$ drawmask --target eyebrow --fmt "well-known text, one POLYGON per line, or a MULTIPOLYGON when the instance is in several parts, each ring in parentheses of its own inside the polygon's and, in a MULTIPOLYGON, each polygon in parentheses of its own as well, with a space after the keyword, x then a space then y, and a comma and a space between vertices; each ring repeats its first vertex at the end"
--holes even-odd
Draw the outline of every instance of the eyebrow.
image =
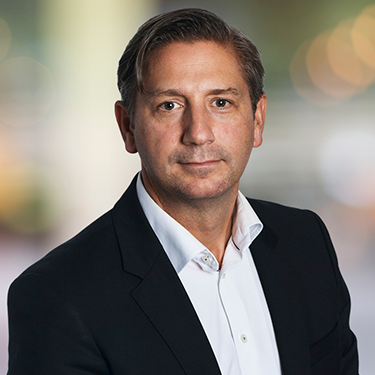
POLYGON ((237 89, 229 87, 230 88, 224 89, 215 89, 210 91, 209 93, 210 95, 214 95, 229 94, 227 93, 232 94, 236 96, 241 96, 240 92, 237 89))
MULTIPOLYGON (((184 95, 181 91, 174 89, 168 89, 166 90, 145 91, 147 95, 155 97, 168 96, 184 96, 184 95)), ((241 96, 240 92, 237 89, 230 87, 226 89, 215 89, 208 91, 208 95, 214 95, 231 94, 237 96, 241 96)))

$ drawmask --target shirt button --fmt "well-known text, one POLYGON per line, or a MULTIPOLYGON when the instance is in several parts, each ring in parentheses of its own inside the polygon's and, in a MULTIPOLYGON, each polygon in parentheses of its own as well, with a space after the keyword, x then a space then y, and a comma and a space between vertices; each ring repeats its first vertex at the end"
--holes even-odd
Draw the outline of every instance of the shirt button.
POLYGON ((200 259, 204 260, 202 261, 206 263, 206 264, 210 263, 210 258, 208 256, 204 256, 200 259))
POLYGON ((244 334, 242 334, 241 337, 241 341, 244 343, 246 343, 248 340, 246 335, 244 334))
POLYGON ((222 275, 222 279, 225 279, 226 278, 226 274, 225 273, 222 275))

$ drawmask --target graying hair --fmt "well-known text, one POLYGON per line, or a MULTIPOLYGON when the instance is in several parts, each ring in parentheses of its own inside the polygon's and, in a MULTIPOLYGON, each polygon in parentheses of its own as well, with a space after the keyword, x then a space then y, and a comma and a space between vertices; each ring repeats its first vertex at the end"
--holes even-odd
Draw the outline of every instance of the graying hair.
POLYGON ((244 33, 238 29, 229 25, 213 13, 203 9, 195 8, 186 8, 158 15, 150 19, 141 26, 128 44, 119 62, 118 71, 118 86, 123 104, 127 109, 131 122, 134 115, 137 92, 145 92, 142 82, 143 72, 150 54, 154 50, 175 42, 181 42, 192 43, 202 41, 212 41, 220 45, 232 47, 236 54, 246 82, 248 86, 254 114, 259 100, 263 94, 263 87, 264 69, 262 65, 258 49, 244 33))

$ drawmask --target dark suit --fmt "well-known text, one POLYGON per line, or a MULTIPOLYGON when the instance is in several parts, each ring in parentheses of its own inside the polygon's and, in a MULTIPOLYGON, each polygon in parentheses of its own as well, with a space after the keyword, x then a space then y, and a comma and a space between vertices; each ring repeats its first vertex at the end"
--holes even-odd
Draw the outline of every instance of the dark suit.
MULTIPOLYGON (((186 374, 193 375, 221 374, 207 338, 179 278, 151 228, 140 206, 134 181, 113 209, 104 215, 75 237, 50 253, 23 273, 11 286, 9 294, 10 344, 9 375, 78 375, 125 374, 170 375, 186 374)), ((358 374, 356 339, 348 327, 349 307, 349 294, 338 269, 336 257, 328 234, 321 220, 313 213, 255 200, 249 200, 263 223, 264 229, 251 246, 252 252, 272 318, 282 367, 283 375, 315 375, 358 374)))

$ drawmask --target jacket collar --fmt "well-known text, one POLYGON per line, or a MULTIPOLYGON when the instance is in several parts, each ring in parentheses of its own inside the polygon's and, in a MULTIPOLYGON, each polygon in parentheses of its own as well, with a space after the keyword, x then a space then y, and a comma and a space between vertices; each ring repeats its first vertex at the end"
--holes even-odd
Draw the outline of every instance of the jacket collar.
POLYGON ((112 219, 116 234, 121 253, 123 266, 124 270, 141 278, 145 277, 153 266, 160 255, 163 251, 162 247, 146 218, 139 202, 136 191, 136 182, 137 176, 135 176, 130 185, 118 202, 117 202, 112 211, 112 219))

